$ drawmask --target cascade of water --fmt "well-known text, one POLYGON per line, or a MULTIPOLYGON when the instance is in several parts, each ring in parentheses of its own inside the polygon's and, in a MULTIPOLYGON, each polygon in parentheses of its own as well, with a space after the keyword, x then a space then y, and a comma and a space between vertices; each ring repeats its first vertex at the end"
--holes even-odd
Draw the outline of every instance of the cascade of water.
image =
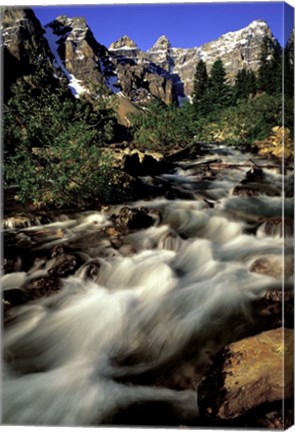
MULTIPOLYGON (((41 226, 45 234, 39 238, 40 225, 17 228, 7 225, 15 235, 21 233, 33 241, 35 252, 49 251, 54 247, 76 247, 79 264, 72 276, 64 276, 62 288, 51 295, 10 309, 5 327, 3 343, 4 355, 3 380, 3 419, 6 424, 81 426, 112 423, 114 416, 133 404, 152 402, 169 404, 182 419, 198 417, 197 389, 176 389, 172 384, 176 376, 158 385, 160 375, 173 364, 173 373, 181 373, 181 362, 190 359, 197 374, 202 372, 203 368, 220 348, 244 334, 254 321, 253 304, 268 290, 281 288, 281 279, 249 270, 255 259, 270 255, 276 264, 280 262, 284 244, 281 236, 266 232, 256 235, 255 224, 261 225, 265 217, 279 217, 281 213, 281 198, 277 195, 282 175, 266 172, 266 183, 273 186, 273 196, 260 195, 254 197, 234 196, 230 194, 237 183, 245 177, 247 167, 221 171, 201 189, 210 195, 211 203, 199 197, 200 189, 193 167, 188 170, 176 168, 175 175, 165 176, 164 180, 189 190, 197 196, 195 200, 170 200, 163 198, 132 203, 129 207, 140 208, 144 206, 159 213, 153 226, 125 234, 119 239, 121 248, 116 248, 110 239, 101 236, 101 230, 111 226, 111 213, 90 212, 41 226), (57 230, 62 230, 63 236, 56 235, 57 230)), ((3 290, 23 289, 26 282, 45 276, 56 268, 60 249, 56 249, 48 262, 3 276, 3 290)), ((245 162, 250 156, 219 148, 216 155, 231 163, 245 162)), ((287 212, 291 213, 291 201, 286 200, 287 212)), ((286 243, 291 250, 291 238, 286 243)))

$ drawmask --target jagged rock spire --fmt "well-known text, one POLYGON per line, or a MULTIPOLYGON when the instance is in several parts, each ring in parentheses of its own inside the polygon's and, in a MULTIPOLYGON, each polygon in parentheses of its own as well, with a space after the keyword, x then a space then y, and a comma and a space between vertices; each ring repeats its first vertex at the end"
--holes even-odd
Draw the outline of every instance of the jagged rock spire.
POLYGON ((138 49, 138 47, 136 43, 129 37, 125 35, 110 45, 109 50, 132 49, 138 49))
POLYGON ((149 51, 150 52, 161 50, 169 50, 167 49, 171 48, 171 44, 167 36, 163 35, 159 37, 156 42, 153 46, 149 51))

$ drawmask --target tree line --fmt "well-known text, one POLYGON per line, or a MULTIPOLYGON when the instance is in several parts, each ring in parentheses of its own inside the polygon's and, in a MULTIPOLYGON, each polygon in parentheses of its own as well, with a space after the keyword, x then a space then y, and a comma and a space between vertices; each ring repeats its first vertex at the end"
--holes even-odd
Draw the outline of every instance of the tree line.
MULTIPOLYGON (((239 100, 244 100, 263 92, 269 95, 273 95, 282 94, 282 77, 283 51, 278 42, 271 39, 266 35, 263 40, 261 50, 259 62, 260 66, 256 75, 252 70, 244 68, 238 71, 236 75, 234 85, 230 86, 227 82, 225 69, 221 59, 217 59, 213 64, 209 75, 206 63, 201 58, 196 67, 194 81, 193 102, 196 112, 200 115, 206 115, 217 110, 236 105, 239 100)), ((285 93, 289 95, 293 95, 292 80, 292 62, 290 62, 290 56, 292 53, 292 47, 287 45, 285 52, 285 56, 286 66, 285 70, 286 80, 285 93)))
POLYGON ((282 83, 284 77, 284 109, 285 125, 293 135, 293 98, 294 54, 293 39, 290 40, 284 49, 275 41, 266 36, 263 40, 259 58, 259 67, 256 73, 249 69, 244 68, 238 71, 232 85, 228 82, 225 68, 221 59, 216 59, 209 71, 205 62, 201 59, 196 65, 192 98, 192 103, 187 103, 180 107, 176 105, 166 106, 159 101, 150 105, 149 109, 133 117, 133 128, 135 141, 140 147, 152 149, 191 145, 198 141, 223 141, 230 145, 237 145, 255 149, 255 141, 264 139, 271 133, 273 128, 282 125, 282 106, 283 102, 282 83))

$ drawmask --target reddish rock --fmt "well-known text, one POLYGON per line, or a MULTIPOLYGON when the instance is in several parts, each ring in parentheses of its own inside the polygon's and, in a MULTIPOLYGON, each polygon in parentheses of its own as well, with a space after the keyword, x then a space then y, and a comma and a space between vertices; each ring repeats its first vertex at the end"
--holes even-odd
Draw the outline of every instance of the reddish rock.
POLYGON ((290 255, 291 256, 285 256, 283 263, 282 257, 278 256, 265 256, 257 259, 252 263, 250 267, 250 271, 256 273, 281 279, 283 272, 283 264, 284 266, 284 278, 288 278, 293 275, 294 271, 294 257, 290 255))
POLYGON ((293 236, 294 230, 294 223, 293 219, 289 218, 275 217, 269 217, 271 218, 266 218, 259 228, 258 233, 264 234, 264 235, 276 237, 278 236, 282 237, 283 235, 288 238, 293 236))
POLYGON ((77 258, 75 255, 67 254, 60 254, 55 257, 53 262, 49 270, 48 269, 48 274, 51 275, 62 277, 64 277, 74 273, 76 269, 80 266, 79 265, 77 258))
POLYGON ((217 355, 213 367, 199 387, 199 397, 200 409, 203 415, 219 419, 233 419, 243 415, 259 406, 286 399, 291 399, 293 395, 293 383, 294 379, 293 368, 294 346, 294 330, 278 328, 233 343, 226 347, 217 355))

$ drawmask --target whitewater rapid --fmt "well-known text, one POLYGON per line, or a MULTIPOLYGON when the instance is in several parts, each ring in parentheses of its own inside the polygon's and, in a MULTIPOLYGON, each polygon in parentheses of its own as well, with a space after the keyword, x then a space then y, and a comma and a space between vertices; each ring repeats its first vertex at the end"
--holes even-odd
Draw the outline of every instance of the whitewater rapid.
MULTIPOLYGON (((278 231, 267 232, 263 227, 263 218, 282 216, 282 175, 273 169, 266 169, 263 183, 259 182, 261 193, 254 197, 232 195, 233 188, 244 178, 249 167, 223 169, 212 179, 202 179, 193 166, 187 168, 188 161, 176 166, 175 171, 158 178, 193 195, 191 200, 159 198, 147 201, 128 203, 128 207, 149 209, 155 220, 154 226, 125 234, 121 248, 115 248, 111 241, 98 235, 100 230, 111 225, 111 214, 121 211, 118 205, 99 212, 94 211, 64 217, 45 225, 17 229, 10 227, 11 232, 22 232, 40 251, 62 245, 77 250, 82 262, 75 274, 63 279, 63 287, 52 295, 11 309, 3 333, 3 364, 2 379, 3 423, 20 425, 91 426, 102 424, 114 424, 118 415, 128 408, 143 403, 167 404, 178 415, 181 422, 198 417, 198 382, 217 351, 228 343, 238 339, 255 326, 257 315, 257 302, 269 289, 281 290, 283 274, 278 278, 250 271, 251 265, 260 257, 269 257, 280 265, 284 254, 292 254, 292 236, 282 237, 278 231), (183 385, 190 366, 196 379, 195 385, 183 385), (46 232, 41 241, 32 240, 40 230, 46 232), (55 235, 58 229, 63 230, 63 237, 55 235)), ((21 288, 30 280, 47 275, 52 265, 50 261, 29 270, 10 273, 3 276, 2 289, 21 288)), ((251 156, 222 147, 211 150, 211 155, 221 158, 223 162, 245 164, 251 156)), ((293 209, 292 198, 285 197, 284 214, 291 218, 293 209)), ((292 275, 285 279, 286 285, 292 285, 292 275)), ((291 181, 291 175, 283 181, 291 181)), ((152 424, 157 425, 157 417, 152 424)))

